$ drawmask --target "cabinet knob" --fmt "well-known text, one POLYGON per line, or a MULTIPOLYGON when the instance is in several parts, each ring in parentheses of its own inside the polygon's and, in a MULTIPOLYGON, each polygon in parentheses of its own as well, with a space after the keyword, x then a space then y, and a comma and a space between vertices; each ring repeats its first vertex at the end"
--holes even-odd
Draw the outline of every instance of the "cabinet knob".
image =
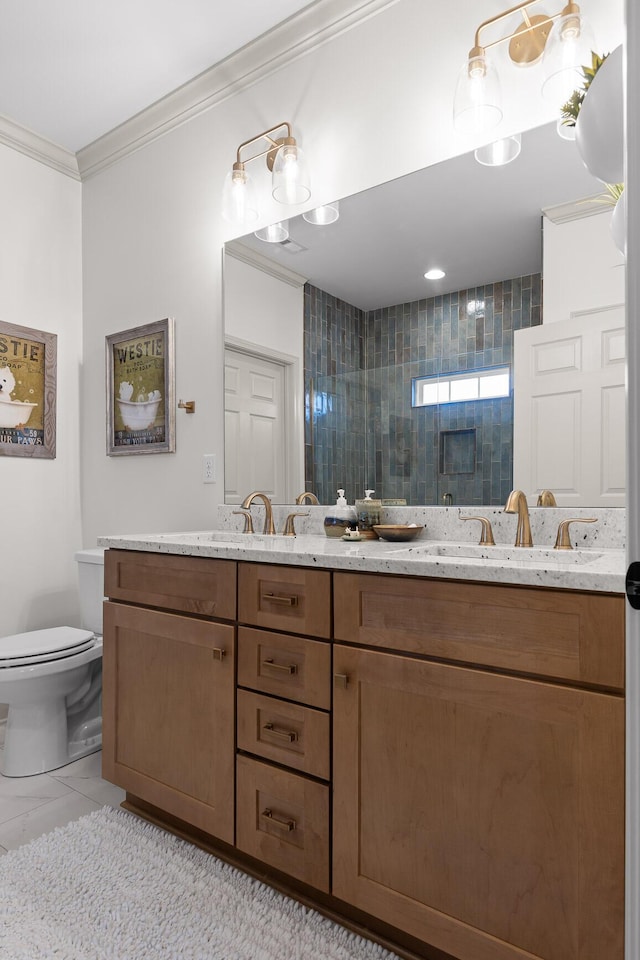
POLYGON ((214 660, 222 661, 226 655, 226 650, 223 648, 213 648, 212 652, 214 660))
POLYGON ((334 674, 334 683, 336 687, 340 687, 346 689, 348 685, 349 681, 348 675, 344 674, 334 674))

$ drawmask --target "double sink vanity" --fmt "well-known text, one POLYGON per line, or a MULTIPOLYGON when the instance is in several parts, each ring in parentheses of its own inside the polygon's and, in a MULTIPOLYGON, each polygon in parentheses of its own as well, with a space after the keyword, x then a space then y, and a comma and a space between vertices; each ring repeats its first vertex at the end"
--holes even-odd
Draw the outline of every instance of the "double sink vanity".
POLYGON ((127 807, 201 845, 405 957, 514 960, 623 960, 624 792, 624 554, 605 537, 614 519, 591 525, 582 549, 554 550, 549 528, 568 516, 565 510, 539 511, 532 519, 535 547, 513 547, 506 540, 508 517, 484 507, 497 529, 497 547, 457 538, 472 533, 454 508, 427 508, 417 519, 427 530, 414 543, 345 542, 323 536, 320 508, 311 507, 296 536, 241 534, 231 508, 220 508, 219 531, 106 537, 103 685, 103 776, 127 790, 127 807))

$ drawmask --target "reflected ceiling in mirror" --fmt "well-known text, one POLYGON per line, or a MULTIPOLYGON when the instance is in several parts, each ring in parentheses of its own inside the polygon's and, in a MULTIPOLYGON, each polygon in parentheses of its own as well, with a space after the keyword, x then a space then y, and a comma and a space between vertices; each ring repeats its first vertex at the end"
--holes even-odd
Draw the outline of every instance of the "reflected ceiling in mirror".
POLYGON ((545 208, 601 194, 604 186, 585 169, 574 142, 560 139, 553 123, 522 133, 522 151, 515 161, 502 167, 487 167, 476 162, 471 152, 341 200, 339 221, 321 228, 308 223, 300 216, 289 220, 289 240, 283 244, 267 244, 249 234, 242 243, 302 276, 317 287, 365 311, 540 272, 542 264, 541 213, 545 208), (423 273, 437 265, 447 272, 442 280, 426 281, 423 273))

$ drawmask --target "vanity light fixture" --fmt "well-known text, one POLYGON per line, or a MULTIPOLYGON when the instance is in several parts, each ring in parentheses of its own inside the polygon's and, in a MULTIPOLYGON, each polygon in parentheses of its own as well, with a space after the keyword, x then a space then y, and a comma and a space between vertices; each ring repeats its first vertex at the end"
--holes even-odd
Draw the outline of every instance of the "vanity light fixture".
POLYGON ((518 66, 531 66, 543 59, 544 79, 542 87, 544 96, 551 98, 560 106, 580 82, 580 64, 590 62, 591 52, 595 45, 591 30, 582 15, 578 4, 570 1, 557 14, 530 14, 528 9, 542 0, 525 0, 515 6, 483 22, 476 30, 474 44, 460 72, 454 99, 454 126, 462 133, 480 135, 498 125, 503 115, 498 74, 487 53, 487 49, 508 41, 508 50, 511 61, 518 66), (523 20, 513 32, 488 42, 482 42, 482 35, 487 29, 520 12, 523 20))
POLYGON ((430 280, 438 280, 444 278, 446 274, 442 269, 438 268, 433 268, 426 271, 424 275, 425 279, 430 280))
POLYGON ((339 218, 339 200, 334 202, 317 207, 302 214, 304 220, 311 224, 323 226, 336 222, 339 218))
POLYGON ((267 167, 272 173, 272 195, 276 201, 288 205, 300 204, 308 200, 311 194, 308 171, 303 153, 292 134, 291 124, 283 122, 253 137, 239 145, 232 169, 226 176, 223 192, 222 209, 223 218, 235 224, 246 225, 258 219, 259 214, 252 181, 246 170, 247 163, 265 156, 267 167), (250 152, 250 147, 265 147, 257 152, 250 152))
POLYGON ((508 164, 517 158, 521 150, 521 133, 516 133, 511 136, 493 142, 484 146, 475 149, 474 154, 476 161, 481 164, 487 166, 500 166, 508 164))

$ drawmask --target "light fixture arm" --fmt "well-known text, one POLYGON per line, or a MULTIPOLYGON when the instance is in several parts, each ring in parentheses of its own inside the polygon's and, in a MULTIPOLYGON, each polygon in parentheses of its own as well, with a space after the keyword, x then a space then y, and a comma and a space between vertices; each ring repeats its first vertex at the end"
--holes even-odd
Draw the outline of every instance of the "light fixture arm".
POLYGON ((243 168, 246 163, 264 156, 267 156, 267 166, 272 170, 276 152, 283 143, 293 143, 295 146, 295 140, 292 135, 291 124, 288 122, 282 122, 242 143, 238 146, 237 151, 236 163, 233 167, 243 168), (262 140, 266 140, 270 146, 258 153, 254 154, 242 161, 241 153, 244 149, 262 140), (281 130, 286 127, 286 137, 275 138, 271 135, 281 130))
POLYGON ((542 1, 540 0, 522 0, 524 1, 499 14, 482 22, 478 27, 475 33, 474 45, 469 54, 469 59, 476 57, 482 57, 487 49, 512 39, 520 31, 516 30, 512 33, 483 45, 481 44, 480 35, 485 28, 500 22, 518 12, 522 10, 525 23, 525 29, 535 29, 546 25, 550 25, 556 20, 563 16, 580 13, 580 8, 578 4, 570 0, 560 12, 552 15, 546 15, 538 18, 535 24, 530 21, 526 12, 528 8, 542 1))

